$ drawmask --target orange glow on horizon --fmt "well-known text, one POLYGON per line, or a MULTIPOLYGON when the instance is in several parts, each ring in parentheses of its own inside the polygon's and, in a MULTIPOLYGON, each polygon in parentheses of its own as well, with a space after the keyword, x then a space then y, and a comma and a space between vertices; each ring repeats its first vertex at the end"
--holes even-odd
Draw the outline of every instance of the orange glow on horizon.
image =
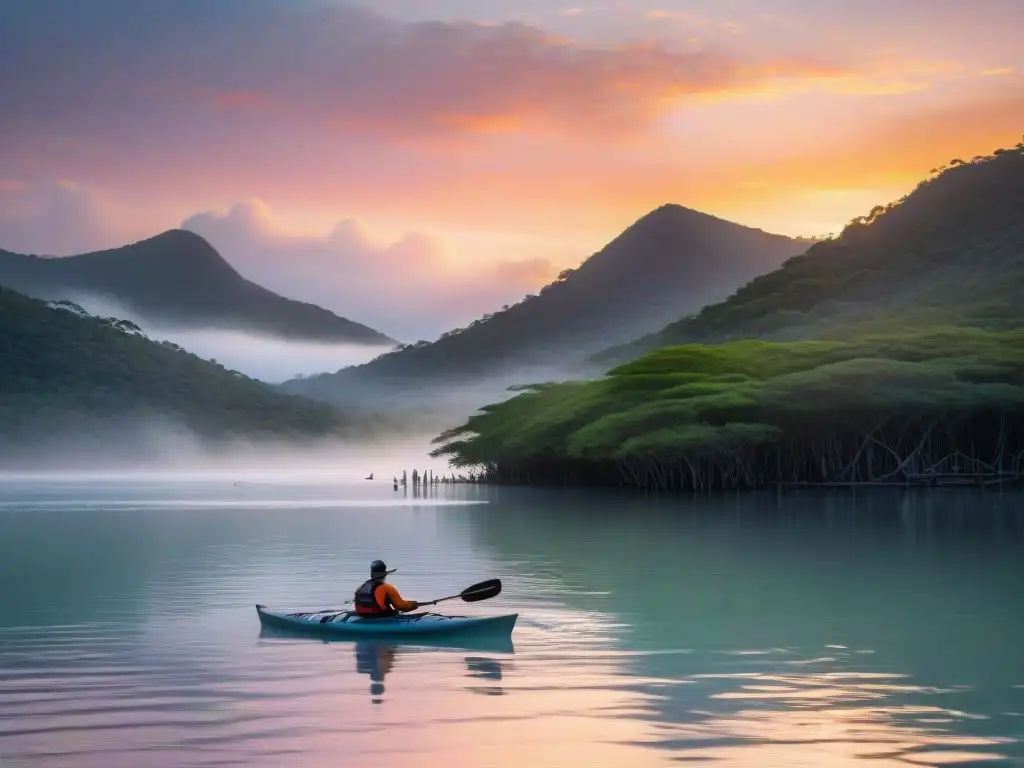
MULTIPOLYGON (((227 23, 231 69, 171 66, 142 74, 126 64, 136 49, 113 47, 90 61, 88 73, 64 67, 54 87, 24 87, 19 104, 26 116, 0 141, 0 248, 5 220, 47 203, 33 199, 63 177, 98 192, 81 209, 83 240, 139 237, 143 226, 173 228, 192 215, 259 198, 280 236, 324 238, 340 220, 358 219, 375 242, 399 243, 408 231, 435 237, 454 272, 465 266, 537 259, 573 267, 649 211, 670 202, 776 233, 806 237, 840 230, 848 221, 909 191, 935 167, 1016 144, 1024 127, 1024 80, 1019 46, 1007 44, 996 9, 982 20, 949 14, 936 16, 950 34, 972 24, 988 24, 985 43, 932 35, 914 25, 873 38, 839 26, 819 7, 733 19, 707 4, 685 11, 656 5, 627 13, 638 26, 608 27, 606 35, 589 36, 585 28, 545 28, 534 22, 480 21, 413 23, 354 7, 286 17, 296 27, 271 62, 257 55, 266 18, 227 23), (76 77, 102 84, 104 74, 117 88, 99 88, 88 104, 54 102, 53 94, 75 91, 76 77), (104 222, 92 221, 102 197, 104 222), (333 35, 357 43, 339 47, 333 35)), ((220 61, 214 34, 195 44, 201 61, 220 61)), ((588 23, 599 14, 582 6, 556 15, 588 23)), ((543 281, 544 268, 521 273, 543 281)), ((64 216, 59 190, 51 204, 64 216)), ((48 226, 38 225, 38 240, 45 242, 48 226)))

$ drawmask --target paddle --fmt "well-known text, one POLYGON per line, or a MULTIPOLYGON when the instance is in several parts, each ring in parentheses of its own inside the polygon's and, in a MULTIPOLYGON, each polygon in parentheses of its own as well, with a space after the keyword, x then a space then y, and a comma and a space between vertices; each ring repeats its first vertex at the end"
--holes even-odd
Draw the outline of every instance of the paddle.
MULTIPOLYGON (((477 602, 489 599, 498 595, 502 589, 501 579, 491 579, 469 586, 458 594, 440 598, 431 601, 419 602, 419 606, 434 605, 440 602, 458 598, 466 602, 477 602)), ((304 612, 309 614, 334 612, 341 613, 346 609, 322 609, 324 610, 304 612)), ((351 600, 345 605, 352 605, 351 600)))
POLYGON ((476 602, 486 600, 496 596, 502 591, 502 585, 500 579, 491 579, 468 587, 458 594, 429 601, 419 603, 420 606, 429 605, 435 605, 440 602, 449 600, 459 598, 466 602, 476 602))

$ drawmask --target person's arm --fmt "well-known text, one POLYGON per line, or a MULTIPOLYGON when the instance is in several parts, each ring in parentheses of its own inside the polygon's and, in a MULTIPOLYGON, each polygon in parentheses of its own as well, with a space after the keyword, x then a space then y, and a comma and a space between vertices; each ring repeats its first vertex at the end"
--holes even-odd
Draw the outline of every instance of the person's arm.
POLYGON ((389 583, 382 584, 385 591, 385 595, 396 609, 401 612, 407 612, 417 609, 420 605, 415 601, 408 601, 402 598, 395 586, 389 583))

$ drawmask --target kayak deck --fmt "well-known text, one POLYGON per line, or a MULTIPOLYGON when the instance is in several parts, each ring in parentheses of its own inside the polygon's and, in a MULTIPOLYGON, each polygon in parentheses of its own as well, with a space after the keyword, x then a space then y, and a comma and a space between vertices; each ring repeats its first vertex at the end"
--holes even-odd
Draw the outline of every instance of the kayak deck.
POLYGON ((261 624, 276 627, 316 633, 349 636, 398 636, 470 634, 475 635, 510 635, 518 618, 518 614, 494 616, 451 616, 427 612, 404 614, 396 617, 370 618, 346 611, 296 612, 272 609, 257 603, 256 608, 261 624))

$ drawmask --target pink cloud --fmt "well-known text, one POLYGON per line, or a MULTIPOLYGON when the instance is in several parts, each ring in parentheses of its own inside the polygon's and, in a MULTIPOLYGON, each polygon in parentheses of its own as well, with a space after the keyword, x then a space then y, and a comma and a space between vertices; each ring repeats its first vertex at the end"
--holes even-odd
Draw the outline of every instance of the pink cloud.
POLYGON ((517 21, 498 24, 397 21, 356 6, 265 2, 232 5, 231 14, 212 13, 198 21, 169 7, 144 13, 120 8, 122 18, 101 27, 102 7, 119 5, 106 0, 90 18, 75 19, 81 9, 66 9, 62 16, 69 28, 79 22, 85 28, 71 46, 45 24, 31 46, 12 37, 10 50, 0 53, 0 62, 24 74, 11 83, 10 103, 28 128, 34 118, 90 117, 93 121, 144 121, 150 131, 159 130, 160 109, 200 108, 244 117, 254 110, 275 112, 280 118, 327 123, 344 132, 397 138, 432 134, 463 135, 533 131, 608 139, 649 130, 660 115, 686 96, 748 92, 782 80, 848 77, 856 67, 821 55, 792 53, 783 57, 722 48, 679 50, 660 43, 590 44, 569 40, 517 21), (131 34, 117 34, 127 12, 131 34))
POLYGON ((119 244, 115 207, 96 190, 69 181, 37 186, 31 186, 21 183, 0 189, 0 207, 0 248, 11 251, 55 255, 65 255, 109 247, 119 244))
POLYGON ((389 243, 374 242, 360 222, 351 218, 339 222, 324 236, 301 236, 285 233, 269 207, 257 199, 234 204, 226 213, 206 212, 190 217, 181 226, 205 237, 246 277, 289 297, 310 301, 406 341, 434 338, 442 332, 466 323, 505 304, 516 301, 552 279, 558 270, 546 259, 505 260, 468 269, 451 263, 440 241, 431 235, 412 231, 389 243))
MULTIPOLYGON (((982 69, 1019 68, 1019 49, 989 42, 1008 35, 1018 2, 978 2, 978 9, 948 0, 867 1, 872 10, 806 0, 786 4, 795 26, 784 33, 777 21, 762 29, 741 4, 689 1, 685 5, 721 24, 727 13, 771 34, 751 34, 742 42, 720 35, 720 48, 674 36, 663 44, 645 42, 654 29, 676 30, 675 23, 641 17, 644 8, 680 9, 680 2, 576 4, 614 28, 586 40, 567 40, 525 23, 404 22, 341 4, 266 0, 204 3, 201 16, 186 4, 107 0, 8 0, 0 4, 0 87, 5 105, 0 127, 0 167, 5 178, 36 180, 68 177, 91 182, 132 203, 132 218, 158 213, 169 225, 195 210, 257 195, 321 219, 338 209, 365 218, 424 221, 425 228, 576 237, 587 246, 598 244, 650 208, 671 200, 722 214, 737 186, 763 165, 802 165, 801 156, 815 155, 816 175, 843 176, 823 155, 849 144, 848 137, 933 105, 970 101, 981 89, 1019 89, 1019 75, 982 77, 982 69), (908 48, 898 38, 927 32, 917 21, 923 8, 933 9, 943 23, 908 48)), ((891 152, 859 146, 851 164, 876 172, 891 152)), ((406 1, 406 12, 419 18, 439 7, 406 1)), ((537 17, 557 25, 559 4, 537 17)), ((586 34, 589 26, 561 25, 586 34)))
MULTIPOLYGON (((243 276, 287 297, 313 302, 403 340, 429 339, 519 299, 551 280, 558 270, 546 257, 489 261, 479 259, 475 267, 452 261, 439 238, 420 232, 409 232, 390 242, 378 243, 358 219, 339 220, 330 231, 320 236, 290 234, 265 202, 255 198, 236 203, 225 212, 205 211, 189 217, 180 225, 208 239, 243 276)), ((0 194, 0 248, 11 251, 61 256, 114 247, 154 234, 161 228, 144 231, 125 225, 120 206, 95 189, 67 182, 37 187, 12 189, 0 194)))

